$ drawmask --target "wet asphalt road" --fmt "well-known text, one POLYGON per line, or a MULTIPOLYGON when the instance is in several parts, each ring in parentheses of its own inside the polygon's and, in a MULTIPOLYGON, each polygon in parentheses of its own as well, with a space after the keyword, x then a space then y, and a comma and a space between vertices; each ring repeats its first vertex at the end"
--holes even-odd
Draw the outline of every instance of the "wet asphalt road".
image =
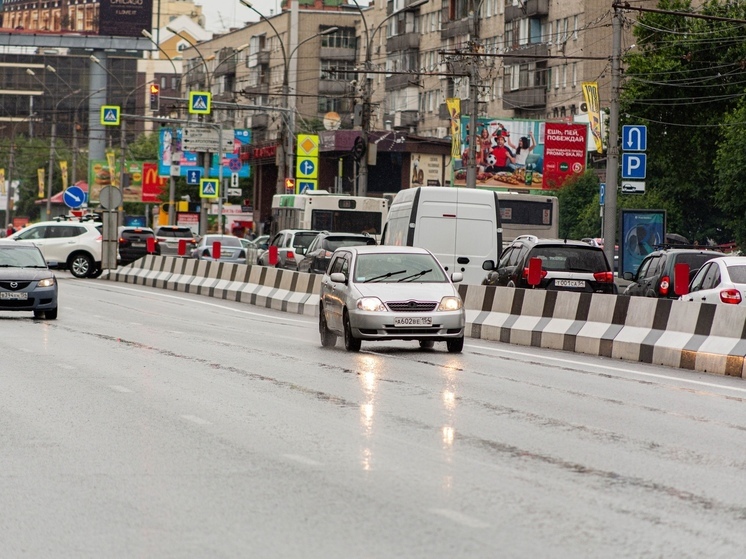
POLYGON ((59 320, 46 322, 26 314, 0 313, 0 547, 3 557, 252 557, 257 558, 740 557, 746 549, 746 381, 572 354, 469 340, 462 355, 447 354, 444 343, 424 352, 414 343, 364 344, 360 354, 320 348, 315 319, 225 301, 99 280, 77 280, 62 272, 59 320))

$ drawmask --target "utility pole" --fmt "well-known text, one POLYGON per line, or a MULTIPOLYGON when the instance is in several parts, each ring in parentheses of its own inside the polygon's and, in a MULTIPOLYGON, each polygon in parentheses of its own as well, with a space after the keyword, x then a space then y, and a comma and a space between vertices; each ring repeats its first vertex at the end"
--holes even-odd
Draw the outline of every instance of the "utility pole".
POLYGON ((619 156, 619 101, 621 78, 621 49, 622 19, 621 8, 615 5, 612 20, 611 94, 609 120, 609 140, 607 156, 606 179, 606 188, 603 223, 604 251, 609 262, 613 266, 616 240, 617 224, 617 203, 619 156))
MULTIPOLYGON (((470 60, 471 69, 469 87, 470 108, 469 141, 466 183, 467 188, 476 188, 477 164, 476 166, 477 142, 478 104, 479 86, 478 88, 479 73, 478 69, 479 57, 472 56, 470 60)), ((471 46, 472 53, 475 53, 478 48, 477 42, 472 41, 471 46)))

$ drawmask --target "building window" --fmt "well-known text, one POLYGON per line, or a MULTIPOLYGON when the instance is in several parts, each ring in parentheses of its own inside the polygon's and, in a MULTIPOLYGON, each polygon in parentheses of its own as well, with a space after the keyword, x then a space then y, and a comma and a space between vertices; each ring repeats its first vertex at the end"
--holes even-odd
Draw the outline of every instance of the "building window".
POLYGON ((321 79, 324 80, 351 81, 357 78, 357 72, 355 61, 339 60, 331 60, 325 59, 321 61, 321 79))
POLYGON ((573 62, 572 71, 572 85, 573 87, 577 87, 577 62, 573 62))
MULTIPOLYGON (((324 47, 354 49, 356 48, 356 41, 355 28, 347 27, 342 27, 330 34, 321 36, 321 46, 324 47)), ((326 27, 322 26, 321 31, 331 26, 326 27)))
POLYGON ((579 18, 579 16, 575 15, 573 19, 573 40, 577 40, 578 38, 579 18))

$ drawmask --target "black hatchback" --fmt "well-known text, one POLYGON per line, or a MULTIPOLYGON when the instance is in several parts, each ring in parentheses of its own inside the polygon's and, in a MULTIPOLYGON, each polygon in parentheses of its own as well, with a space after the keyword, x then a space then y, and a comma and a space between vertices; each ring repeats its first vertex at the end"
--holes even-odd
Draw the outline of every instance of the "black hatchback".
POLYGON ((629 296, 641 296, 663 298, 678 299, 679 295, 674 293, 674 270, 676 264, 687 264, 689 268, 689 277, 687 283, 694 277, 703 264, 714 258, 721 257, 722 253, 710 250, 692 249, 681 248, 677 249, 672 248, 653 251, 644 258, 635 274, 626 271, 623 278, 632 281, 621 294, 629 296))
POLYGON ((118 253, 119 252, 118 261, 120 265, 127 265, 148 254, 148 239, 153 239, 154 247, 154 254, 160 254, 160 248, 155 238, 155 233, 151 228, 130 226, 119 227, 118 253))
POLYGON ((581 241, 541 239, 531 235, 524 235, 515 239, 503 252, 496 266, 491 260, 484 263, 483 268, 490 271, 482 283, 488 285, 527 288, 532 288, 528 281, 529 261, 533 258, 541 259, 541 279, 536 288, 550 290, 614 294, 619 291, 614 281, 614 274, 602 249, 581 241))

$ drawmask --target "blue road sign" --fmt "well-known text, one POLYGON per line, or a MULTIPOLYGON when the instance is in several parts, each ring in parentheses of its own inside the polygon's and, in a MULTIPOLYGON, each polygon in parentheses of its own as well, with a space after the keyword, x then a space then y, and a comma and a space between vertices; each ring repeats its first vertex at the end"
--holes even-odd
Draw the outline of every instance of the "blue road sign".
POLYGON ((605 196, 606 184, 604 183, 600 183, 600 188, 599 197, 600 205, 603 206, 605 205, 605 196))
POLYGON ((80 207, 86 202, 87 196, 85 192, 81 188, 77 186, 70 186, 64 191, 63 196, 63 200, 66 205, 72 209, 75 209, 80 207))
POLYGON ((187 178, 186 182, 190 185, 199 185, 202 177, 202 173, 201 169, 188 169, 187 172, 187 178))
POLYGON ((644 179, 646 176, 646 154, 642 153, 622 153, 622 179, 644 179))
POLYGON ((644 125, 624 125, 622 128, 622 149, 626 151, 646 151, 647 137, 647 127, 644 125))
POLYGON ((300 163, 299 167, 302 174, 306 176, 312 176, 314 172, 315 168, 314 162, 309 159, 306 159, 300 163))
POLYGON ((201 179, 200 184, 200 198, 217 198, 219 190, 219 183, 218 179, 201 179))
POLYGON ((317 181, 313 180, 309 181, 302 181, 302 180, 298 182, 298 189, 300 193, 302 193, 311 190, 315 190, 317 181))
POLYGON ((230 170, 234 172, 238 172, 241 168, 242 164, 241 160, 236 157, 237 158, 232 158, 228 160, 228 166, 230 170))
POLYGON ((203 92, 191 91, 189 94, 189 113, 194 114, 210 114, 211 110, 211 93, 207 92, 203 92))

